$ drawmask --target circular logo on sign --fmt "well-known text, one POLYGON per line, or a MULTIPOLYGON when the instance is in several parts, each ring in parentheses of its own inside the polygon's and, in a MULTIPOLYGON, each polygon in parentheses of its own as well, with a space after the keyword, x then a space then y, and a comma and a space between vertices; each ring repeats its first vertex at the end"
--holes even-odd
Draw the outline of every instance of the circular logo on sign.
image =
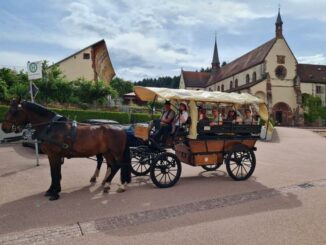
POLYGON ((37 64, 35 63, 31 63, 30 62, 29 67, 30 72, 35 73, 37 70, 37 64))

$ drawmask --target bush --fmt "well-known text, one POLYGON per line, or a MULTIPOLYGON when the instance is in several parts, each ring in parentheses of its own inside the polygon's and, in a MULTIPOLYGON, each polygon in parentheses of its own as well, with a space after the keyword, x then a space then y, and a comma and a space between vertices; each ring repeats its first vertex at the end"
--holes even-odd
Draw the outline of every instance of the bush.
POLYGON ((4 119, 4 116, 6 112, 7 112, 9 108, 6 106, 4 106, 0 105, 0 121, 1 123, 4 119))

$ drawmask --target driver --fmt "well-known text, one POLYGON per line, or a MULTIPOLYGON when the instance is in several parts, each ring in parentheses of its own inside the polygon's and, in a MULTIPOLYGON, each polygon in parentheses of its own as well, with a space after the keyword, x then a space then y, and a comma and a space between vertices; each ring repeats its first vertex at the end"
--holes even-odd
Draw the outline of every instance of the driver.
POLYGON ((154 139, 156 142, 160 142, 163 144, 165 144, 168 136, 169 136, 172 130, 172 124, 175 116, 175 112, 172 110, 170 101, 166 101, 164 105, 164 109, 159 121, 159 130, 155 133, 154 138, 154 139))

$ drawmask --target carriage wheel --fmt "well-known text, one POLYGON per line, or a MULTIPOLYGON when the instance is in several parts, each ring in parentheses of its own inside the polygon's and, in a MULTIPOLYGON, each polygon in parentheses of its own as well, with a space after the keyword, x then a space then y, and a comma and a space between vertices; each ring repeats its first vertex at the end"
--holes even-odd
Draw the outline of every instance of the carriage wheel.
POLYGON ((149 155, 142 156, 141 152, 135 151, 131 151, 131 167, 132 165, 131 172, 136 176, 144 176, 148 174, 150 170, 150 166, 149 162, 150 161, 149 156, 149 155))
POLYGON ((226 166, 227 171, 230 177, 237 181, 245 180, 249 178, 253 173, 255 169, 256 164, 256 160, 255 155, 253 151, 249 149, 242 149, 240 150, 236 150, 229 152, 225 160, 226 166))
POLYGON ((154 160, 152 165, 150 169, 150 175, 153 182, 157 187, 162 188, 166 188, 171 187, 176 184, 180 177, 181 173, 181 165, 180 161, 176 156, 176 155, 168 152, 164 152, 157 155, 157 156, 154 160))
POLYGON ((223 162, 220 163, 219 163, 212 165, 205 165, 201 166, 204 170, 209 171, 213 171, 217 170, 221 165, 222 167, 223 162))

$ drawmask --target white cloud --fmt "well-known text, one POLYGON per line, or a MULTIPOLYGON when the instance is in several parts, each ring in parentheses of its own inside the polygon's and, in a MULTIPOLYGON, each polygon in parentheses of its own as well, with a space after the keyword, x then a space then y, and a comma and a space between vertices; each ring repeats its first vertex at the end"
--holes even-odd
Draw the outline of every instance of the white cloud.
MULTIPOLYGON (((199 2, 195 0, 177 0, 173 1, 159 0, 140 0, 136 1, 126 0, 113 1, 101 0, 49 0, 43 14, 46 18, 37 19, 32 13, 25 16, 15 15, 15 11, 10 12, 0 9, 0 41, 4 42, 40 45, 56 46, 60 52, 57 57, 47 57, 50 55, 43 50, 43 58, 35 54, 35 58, 52 59, 59 60, 70 54, 99 40, 104 38, 108 46, 112 62, 118 74, 122 73, 127 78, 136 80, 146 76, 169 75, 182 67, 195 70, 210 65, 213 44, 208 47, 204 40, 209 32, 212 38, 214 31, 222 33, 225 40, 236 35, 241 35, 249 30, 244 27, 252 20, 276 17, 278 1, 269 1, 253 0, 249 1, 237 0, 204 0, 199 2)), ((326 6, 326 0, 317 0, 313 5, 309 1, 299 0, 290 0, 282 3, 282 12, 297 18, 315 18, 326 21, 324 13, 326 6)), ((242 51, 246 44, 241 43, 236 47, 225 46, 220 53, 221 61, 230 59, 248 51, 242 51)), ((15 53, 12 59, 7 59, 14 65, 25 63, 28 54, 15 53)), ((314 55, 304 59, 325 61, 325 56, 314 55)), ((4 58, 0 57, 1 64, 4 58)), ((35 49, 37 53, 42 53, 35 49)))
POLYGON ((314 54, 316 55, 308 56, 302 56, 297 58, 299 63, 312 64, 325 64, 326 66, 326 56, 323 54, 314 54))

